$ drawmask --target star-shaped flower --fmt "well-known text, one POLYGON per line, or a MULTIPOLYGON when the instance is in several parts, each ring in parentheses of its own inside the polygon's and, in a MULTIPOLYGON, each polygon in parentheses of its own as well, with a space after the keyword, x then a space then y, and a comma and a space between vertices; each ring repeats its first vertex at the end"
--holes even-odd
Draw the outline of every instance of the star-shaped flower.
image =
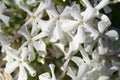
POLYGON ((8 61, 6 65, 5 70, 6 72, 11 73, 15 71, 15 69, 19 68, 19 70, 18 79, 16 80, 27 80, 28 78, 26 69, 27 71, 28 69, 28 72, 32 75, 30 76, 35 76, 36 74, 36 72, 30 65, 29 66, 27 61, 28 51, 26 47, 23 47, 23 48, 18 51, 17 51, 13 49, 7 49, 6 54, 6 58, 4 58, 8 61))

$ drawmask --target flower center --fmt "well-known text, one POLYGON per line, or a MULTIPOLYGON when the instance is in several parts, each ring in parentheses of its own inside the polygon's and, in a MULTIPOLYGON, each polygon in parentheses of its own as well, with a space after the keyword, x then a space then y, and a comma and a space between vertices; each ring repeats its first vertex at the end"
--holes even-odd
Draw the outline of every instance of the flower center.
POLYGON ((84 21, 80 21, 79 25, 82 26, 84 25, 84 21))

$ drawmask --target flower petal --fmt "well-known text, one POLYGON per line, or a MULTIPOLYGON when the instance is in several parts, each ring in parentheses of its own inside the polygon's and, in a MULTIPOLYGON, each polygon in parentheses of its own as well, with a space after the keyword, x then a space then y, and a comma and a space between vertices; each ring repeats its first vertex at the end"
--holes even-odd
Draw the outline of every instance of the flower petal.
POLYGON ((53 64, 49 64, 49 65, 51 72, 52 76, 52 80, 56 80, 55 71, 54 73, 55 65, 53 64))
POLYGON ((13 73, 11 72, 15 71, 15 69, 19 66, 17 61, 12 61, 14 62, 10 62, 6 64, 5 71, 9 73, 13 73))
POLYGON ((28 53, 28 49, 25 47, 22 48, 21 58, 23 61, 27 59, 28 53))
POLYGON ((39 80, 52 80, 52 79, 49 73, 47 72, 45 73, 41 73, 43 74, 39 75, 39 80))
POLYGON ((77 28, 77 26, 79 22, 72 20, 62 20, 62 30, 65 32, 70 32, 77 28))
POLYGON ((93 19, 100 14, 99 13, 95 8, 86 8, 86 10, 80 14, 83 16, 83 21, 89 21, 93 19))
POLYGON ((33 42, 33 45, 37 52, 38 52, 39 56, 45 57, 46 55, 46 47, 45 43, 41 40, 33 42))
POLYGON ((27 78, 27 73, 23 65, 20 65, 19 69, 20 71, 19 72, 18 79, 16 80, 27 80, 28 76, 27 78))
POLYGON ((70 13, 71 16, 76 20, 82 20, 82 18, 80 12, 80 6, 76 4, 73 4, 72 9, 70 13))
POLYGON ((9 20, 10 18, 9 17, 2 14, 0 14, 0 19, 4 22, 6 26, 9 26, 9 20))
POLYGON ((79 67, 78 65, 79 69, 77 75, 77 79, 80 80, 83 75, 89 70, 89 68, 87 64, 81 64, 79 67))
POLYGON ((76 78, 75 74, 71 68, 72 67, 68 67, 67 75, 71 77, 73 79, 71 80, 76 80, 73 78, 76 78))
POLYGON ((45 9, 44 3, 41 1, 38 7, 34 13, 34 16, 38 16, 39 13, 45 9))
POLYGON ((98 22, 98 29, 100 33, 103 33, 109 26, 106 22, 102 21, 98 22))
POLYGON ((27 29, 27 26, 23 25, 18 32, 22 35, 28 40, 30 39, 30 35, 27 29))
POLYGON ((111 30, 105 33, 105 35, 106 35, 110 38, 116 40, 120 39, 119 38, 118 32, 114 30, 111 30))
POLYGON ((76 34, 73 40, 76 40, 74 41, 78 43, 76 44, 84 43, 86 39, 87 35, 86 37, 85 31, 83 27, 78 27, 77 33, 76 34))
POLYGON ((3 1, 0 1, 0 5, 1 9, 0 7, 0 13, 2 13, 5 8, 6 10, 6 7, 3 1))
POLYGON ((90 0, 82 0, 86 6, 88 9, 88 7, 92 7, 92 6, 89 1, 90 0))
POLYGON ((0 42, 4 43, 8 43, 8 41, 9 41, 7 37, 0 32, 0 42))
POLYGON ((28 45, 28 49, 29 57, 29 61, 33 61, 35 58, 35 54, 34 49, 32 45, 28 45))
POLYGON ((100 55, 104 55, 107 54, 108 50, 108 47, 106 43, 104 42, 106 41, 104 41, 100 38, 98 42, 98 47, 99 53, 100 55))
POLYGON ((95 42, 92 37, 87 37, 86 41, 84 43, 84 47, 86 52, 92 52, 92 50, 94 46, 95 42))
POLYGON ((101 1, 95 8, 98 10, 102 9, 104 7, 110 3, 110 0, 101 0, 101 1))
POLYGON ((70 12, 70 7, 68 6, 66 6, 62 13, 59 15, 62 17, 68 16, 68 15, 70 12))
POLYGON ((32 16, 32 12, 30 11, 28 7, 22 4, 18 4, 19 7, 26 12, 31 16, 32 16))
POLYGON ((94 28, 93 27, 91 23, 88 23, 83 26, 87 29, 85 30, 88 30, 90 33, 91 31, 91 37, 94 37, 95 40, 98 36, 99 35, 97 30, 94 28))
MULTIPOLYGON (((31 75, 31 76, 35 76, 36 75, 36 71, 29 65, 27 63, 23 62, 24 67, 28 70, 31 75)), ((23 73, 22 72, 22 74, 23 74, 23 73)))
POLYGON ((53 32, 51 36, 50 42, 57 42, 55 41, 60 40, 64 38, 64 36, 63 32, 61 28, 61 24, 58 20, 56 23, 56 27, 55 27, 53 32))
POLYGON ((74 56, 70 59, 74 62, 75 62, 78 67, 85 62, 79 57, 75 56, 74 56))

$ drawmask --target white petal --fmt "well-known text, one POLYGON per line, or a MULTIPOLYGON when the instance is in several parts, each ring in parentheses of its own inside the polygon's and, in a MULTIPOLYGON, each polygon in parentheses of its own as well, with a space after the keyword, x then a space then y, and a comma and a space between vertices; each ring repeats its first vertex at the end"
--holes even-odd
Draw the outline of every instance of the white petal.
POLYGON ((45 57, 46 55, 46 47, 45 43, 41 40, 33 42, 33 45, 36 50, 40 56, 45 57))
POLYGON ((111 23, 109 17, 107 15, 99 13, 101 14, 98 16, 96 16, 100 19, 102 20, 100 21, 104 21, 108 23, 107 24, 111 25, 111 23))
POLYGON ((12 58, 18 61, 21 59, 17 56, 17 55, 13 49, 7 49, 6 52, 6 54, 10 56, 12 58))
POLYGON ((78 80, 80 80, 83 75, 89 70, 89 68, 87 64, 83 64, 80 66, 78 66, 79 68, 77 75, 78 80))
POLYGON ((95 8, 98 10, 102 9, 104 7, 110 3, 110 0, 101 0, 101 1, 95 8))
POLYGON ((75 36, 74 38, 73 36, 73 40, 74 41, 70 42, 70 45, 68 53, 66 57, 66 59, 70 57, 70 56, 75 54, 76 50, 77 52, 79 48, 80 47, 78 46, 86 40, 86 36, 84 30, 83 32, 83 27, 79 27, 76 35, 75 36))
POLYGON ((67 59, 64 63, 61 68, 62 71, 65 71, 67 69, 70 59, 67 59))
POLYGON ((73 78, 76 78, 75 74, 72 70, 71 67, 68 67, 67 75, 71 77, 72 79, 73 80, 75 79, 73 78))
POLYGON ((50 42, 57 42, 55 41, 60 40, 64 38, 64 36, 63 32, 61 28, 61 24, 58 20, 56 23, 56 26, 54 30, 52 35, 51 36, 50 42))
POLYGON ((90 0, 82 0, 86 6, 87 7, 92 7, 92 6, 89 1, 90 0))
POLYGON ((27 78, 27 73, 23 65, 20 65, 19 70, 20 68, 18 78, 17 80, 27 80, 28 76, 27 78))
POLYGON ((33 6, 33 5, 37 4, 37 1, 35 0, 28 0, 25 2, 29 5, 33 6))
POLYGON ((66 53, 64 49, 64 45, 61 43, 55 43, 55 46, 59 48, 64 54, 66 57, 66 53))
POLYGON ((61 12, 60 16, 63 17, 67 16, 70 12, 70 7, 66 6, 62 13, 61 12))
POLYGON ((49 34, 54 27, 55 23, 54 24, 54 20, 47 21, 39 20, 39 26, 41 30, 47 34, 49 34))
POLYGON ((84 43, 86 39, 86 35, 83 27, 78 27, 78 30, 76 34, 74 39, 72 40, 76 40, 74 41, 78 43, 76 44, 84 43))
POLYGON ((118 32, 114 30, 111 30, 105 33, 105 35, 106 35, 110 38, 116 40, 120 39, 119 38, 118 32))
POLYGON ((12 61, 14 62, 7 63, 5 69, 6 72, 11 73, 14 71, 15 71, 15 70, 18 66, 19 65, 17 61, 12 61))
POLYGON ((44 3, 41 1, 38 7, 34 13, 34 16, 38 16, 39 13, 45 9, 44 3))
POLYGON ((97 30, 94 28, 93 28, 92 24, 88 24, 90 23, 84 25, 84 26, 86 29, 87 30, 90 32, 91 32, 91 37, 94 37, 95 40, 97 38, 99 34, 97 30))
POLYGON ((95 40, 94 42, 93 38, 88 38, 90 39, 85 39, 88 41, 85 41, 84 46, 86 52, 92 52, 92 50, 95 44, 95 40))
POLYGON ((99 53, 100 55, 104 55, 107 54, 108 50, 108 47, 106 43, 104 42, 106 41, 104 41, 100 38, 98 42, 98 47, 99 53))
POLYGON ((80 12, 80 6, 76 4, 73 4, 72 8, 71 13, 70 13, 72 17, 76 20, 81 20, 82 18, 80 12))
POLYGON ((52 19, 58 17, 58 15, 59 15, 54 6, 51 6, 53 7, 49 7, 51 8, 46 10, 46 11, 50 19, 52 19))
POLYGON ((56 77, 54 72, 55 66, 54 64, 49 64, 49 65, 51 72, 52 76, 52 80, 56 80, 56 77))
POLYGON ((35 58, 35 54, 34 49, 32 45, 28 45, 28 49, 29 57, 29 61, 33 61, 35 58))
POLYGON ((71 20, 62 20, 62 30, 66 32, 70 32, 74 30, 74 28, 75 30, 77 26, 78 28, 78 24, 79 22, 71 20))
POLYGON ((28 40, 30 39, 30 35, 27 29, 27 26, 23 25, 18 32, 22 35, 28 40))
POLYGON ((88 8, 82 13, 80 14, 83 16, 83 20, 86 21, 92 20, 93 19, 100 14, 99 13, 95 8, 88 8))
POLYGON ((23 64, 27 70, 28 70, 31 75, 31 76, 35 76, 36 75, 36 71, 29 65, 27 63, 23 62, 23 64))
POLYGON ((10 18, 9 17, 2 14, 0 14, 0 19, 4 22, 6 26, 9 26, 9 20, 10 18))
POLYGON ((42 32, 32 38, 33 40, 37 40, 42 38, 48 36, 48 34, 44 32, 42 32))
POLYGON ((49 73, 47 72, 45 73, 41 73, 43 74, 39 75, 39 80, 52 80, 52 79, 49 73))
POLYGON ((80 51, 84 61, 89 64, 90 64, 90 59, 87 53, 82 46, 83 45, 79 45, 79 51, 80 51))
POLYGON ((108 22, 103 21, 99 21, 101 22, 98 22, 98 29, 100 33, 103 33, 109 26, 110 25, 106 23, 108 22))
POLYGON ((0 13, 2 13, 5 8, 6 10, 6 7, 4 3, 2 2, 4 1, 0 1, 0 5, 1 9, 0 7, 0 13))
POLYGON ((22 4, 19 4, 19 7, 26 12, 31 16, 32 16, 32 12, 30 11, 28 7, 22 4))
POLYGON ((28 50, 25 46, 24 48, 22 48, 21 58, 23 61, 27 59, 28 54, 28 50))
POLYGON ((51 1, 53 0, 45 0, 45 8, 47 9, 48 7, 48 10, 51 6, 53 9, 54 3, 51 1))
POLYGON ((4 43, 8 43, 8 38, 0 32, 0 42, 4 43))
POLYGON ((103 8, 106 14, 110 13, 111 11, 112 13, 112 9, 108 6, 106 6, 103 8))
POLYGON ((100 80, 109 80, 109 77, 107 76, 101 76, 97 79, 100 80))
POLYGON ((33 34, 37 33, 38 29, 37 25, 38 27, 37 20, 36 19, 32 21, 32 26, 31 35, 35 35, 33 34))
POLYGON ((71 59, 72 61, 76 63, 78 67, 83 63, 85 62, 79 57, 75 56, 74 55, 71 59))

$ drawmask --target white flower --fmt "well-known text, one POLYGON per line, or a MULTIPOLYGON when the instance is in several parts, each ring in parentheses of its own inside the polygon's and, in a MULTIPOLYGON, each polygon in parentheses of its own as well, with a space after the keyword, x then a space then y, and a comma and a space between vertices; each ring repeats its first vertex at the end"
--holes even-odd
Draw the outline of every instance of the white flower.
POLYGON ((4 22, 6 26, 9 26, 9 19, 11 19, 7 16, 3 14, 3 13, 6 8, 5 4, 1 1, 0 2, 0 19, 4 22))
POLYGON ((26 12, 27 12, 27 14, 31 17, 28 19, 27 20, 24 24, 25 25, 31 24, 32 26, 31 34, 35 34, 39 29, 38 25, 39 27, 38 23, 39 25, 39 21, 42 17, 45 9, 49 7, 51 3, 50 2, 52 1, 48 0, 44 0, 46 1, 41 1, 39 4, 39 5, 35 11, 31 12, 29 8, 26 6, 22 4, 19 4, 19 7, 26 12))
POLYGON ((118 38, 118 33, 114 30, 106 31, 111 24, 110 20, 109 19, 106 15, 102 14, 101 13, 98 17, 100 20, 97 25, 98 25, 99 36, 95 39, 97 40, 93 40, 92 38, 88 37, 89 38, 85 41, 84 45, 85 51, 90 52, 92 52, 92 50, 96 42, 98 41, 98 47, 99 53, 100 55, 104 55, 108 54, 108 49, 109 51, 110 47, 109 45, 111 44, 110 39, 111 41, 118 40, 119 36, 118 38))
POLYGON ((41 73, 43 74, 39 75, 39 80, 52 80, 50 75, 47 71, 46 73, 41 73))
POLYGON ((51 70, 52 78, 48 72, 44 73, 40 75, 39 76, 39 80, 56 80, 55 74, 54 71, 55 65, 53 64, 49 64, 50 70, 51 70))
POLYGON ((81 79, 84 75, 89 69, 88 65, 85 63, 84 63, 82 59, 78 57, 72 57, 71 60, 78 66, 78 70, 76 71, 79 71, 75 74, 73 70, 75 70, 70 67, 68 67, 67 75, 71 77, 72 79, 73 80, 81 80, 81 79))
POLYGON ((36 75, 36 71, 29 65, 28 66, 27 60, 28 52, 26 47, 23 47, 25 48, 21 48, 23 49, 18 51, 12 49, 8 49, 6 52, 7 56, 11 58, 12 59, 14 60, 10 62, 7 62, 5 69, 6 72, 10 73, 14 72, 17 67, 19 67, 19 71, 18 80, 27 80, 28 78, 26 68, 28 71, 31 75, 31 76, 35 76, 36 75))
POLYGON ((110 43, 108 43, 109 40, 118 40, 119 36, 118 36, 118 33, 115 30, 106 31, 108 27, 110 26, 111 23, 106 15, 103 15, 101 17, 102 20, 98 22, 98 29, 100 33, 100 37, 98 41, 98 50, 99 50, 99 54, 104 55, 108 52, 109 46, 110 43), (105 31, 106 31, 106 32, 105 31))
POLYGON ((38 39, 37 37, 37 40, 35 34, 34 36, 29 33, 27 28, 24 24, 18 32, 25 37, 27 41, 23 43, 23 46, 22 44, 21 48, 25 46, 27 46, 28 47, 29 59, 31 61, 35 59, 35 53, 34 48, 36 50, 39 55, 39 56, 44 57, 46 56, 46 46, 43 40, 42 39, 38 39))
POLYGON ((50 19, 49 20, 48 22, 47 20, 48 24, 45 24, 45 21, 40 21, 39 23, 42 30, 42 32, 47 32, 48 37, 50 38, 50 42, 57 42, 59 39, 62 43, 63 42, 66 40, 64 39, 65 37, 64 33, 61 28, 62 24, 62 22, 61 22, 64 17, 65 19, 68 15, 69 13, 69 9, 71 8, 67 7, 65 8, 62 13, 59 14, 56 10, 54 5, 52 6, 47 9, 46 10, 47 13, 50 19))

